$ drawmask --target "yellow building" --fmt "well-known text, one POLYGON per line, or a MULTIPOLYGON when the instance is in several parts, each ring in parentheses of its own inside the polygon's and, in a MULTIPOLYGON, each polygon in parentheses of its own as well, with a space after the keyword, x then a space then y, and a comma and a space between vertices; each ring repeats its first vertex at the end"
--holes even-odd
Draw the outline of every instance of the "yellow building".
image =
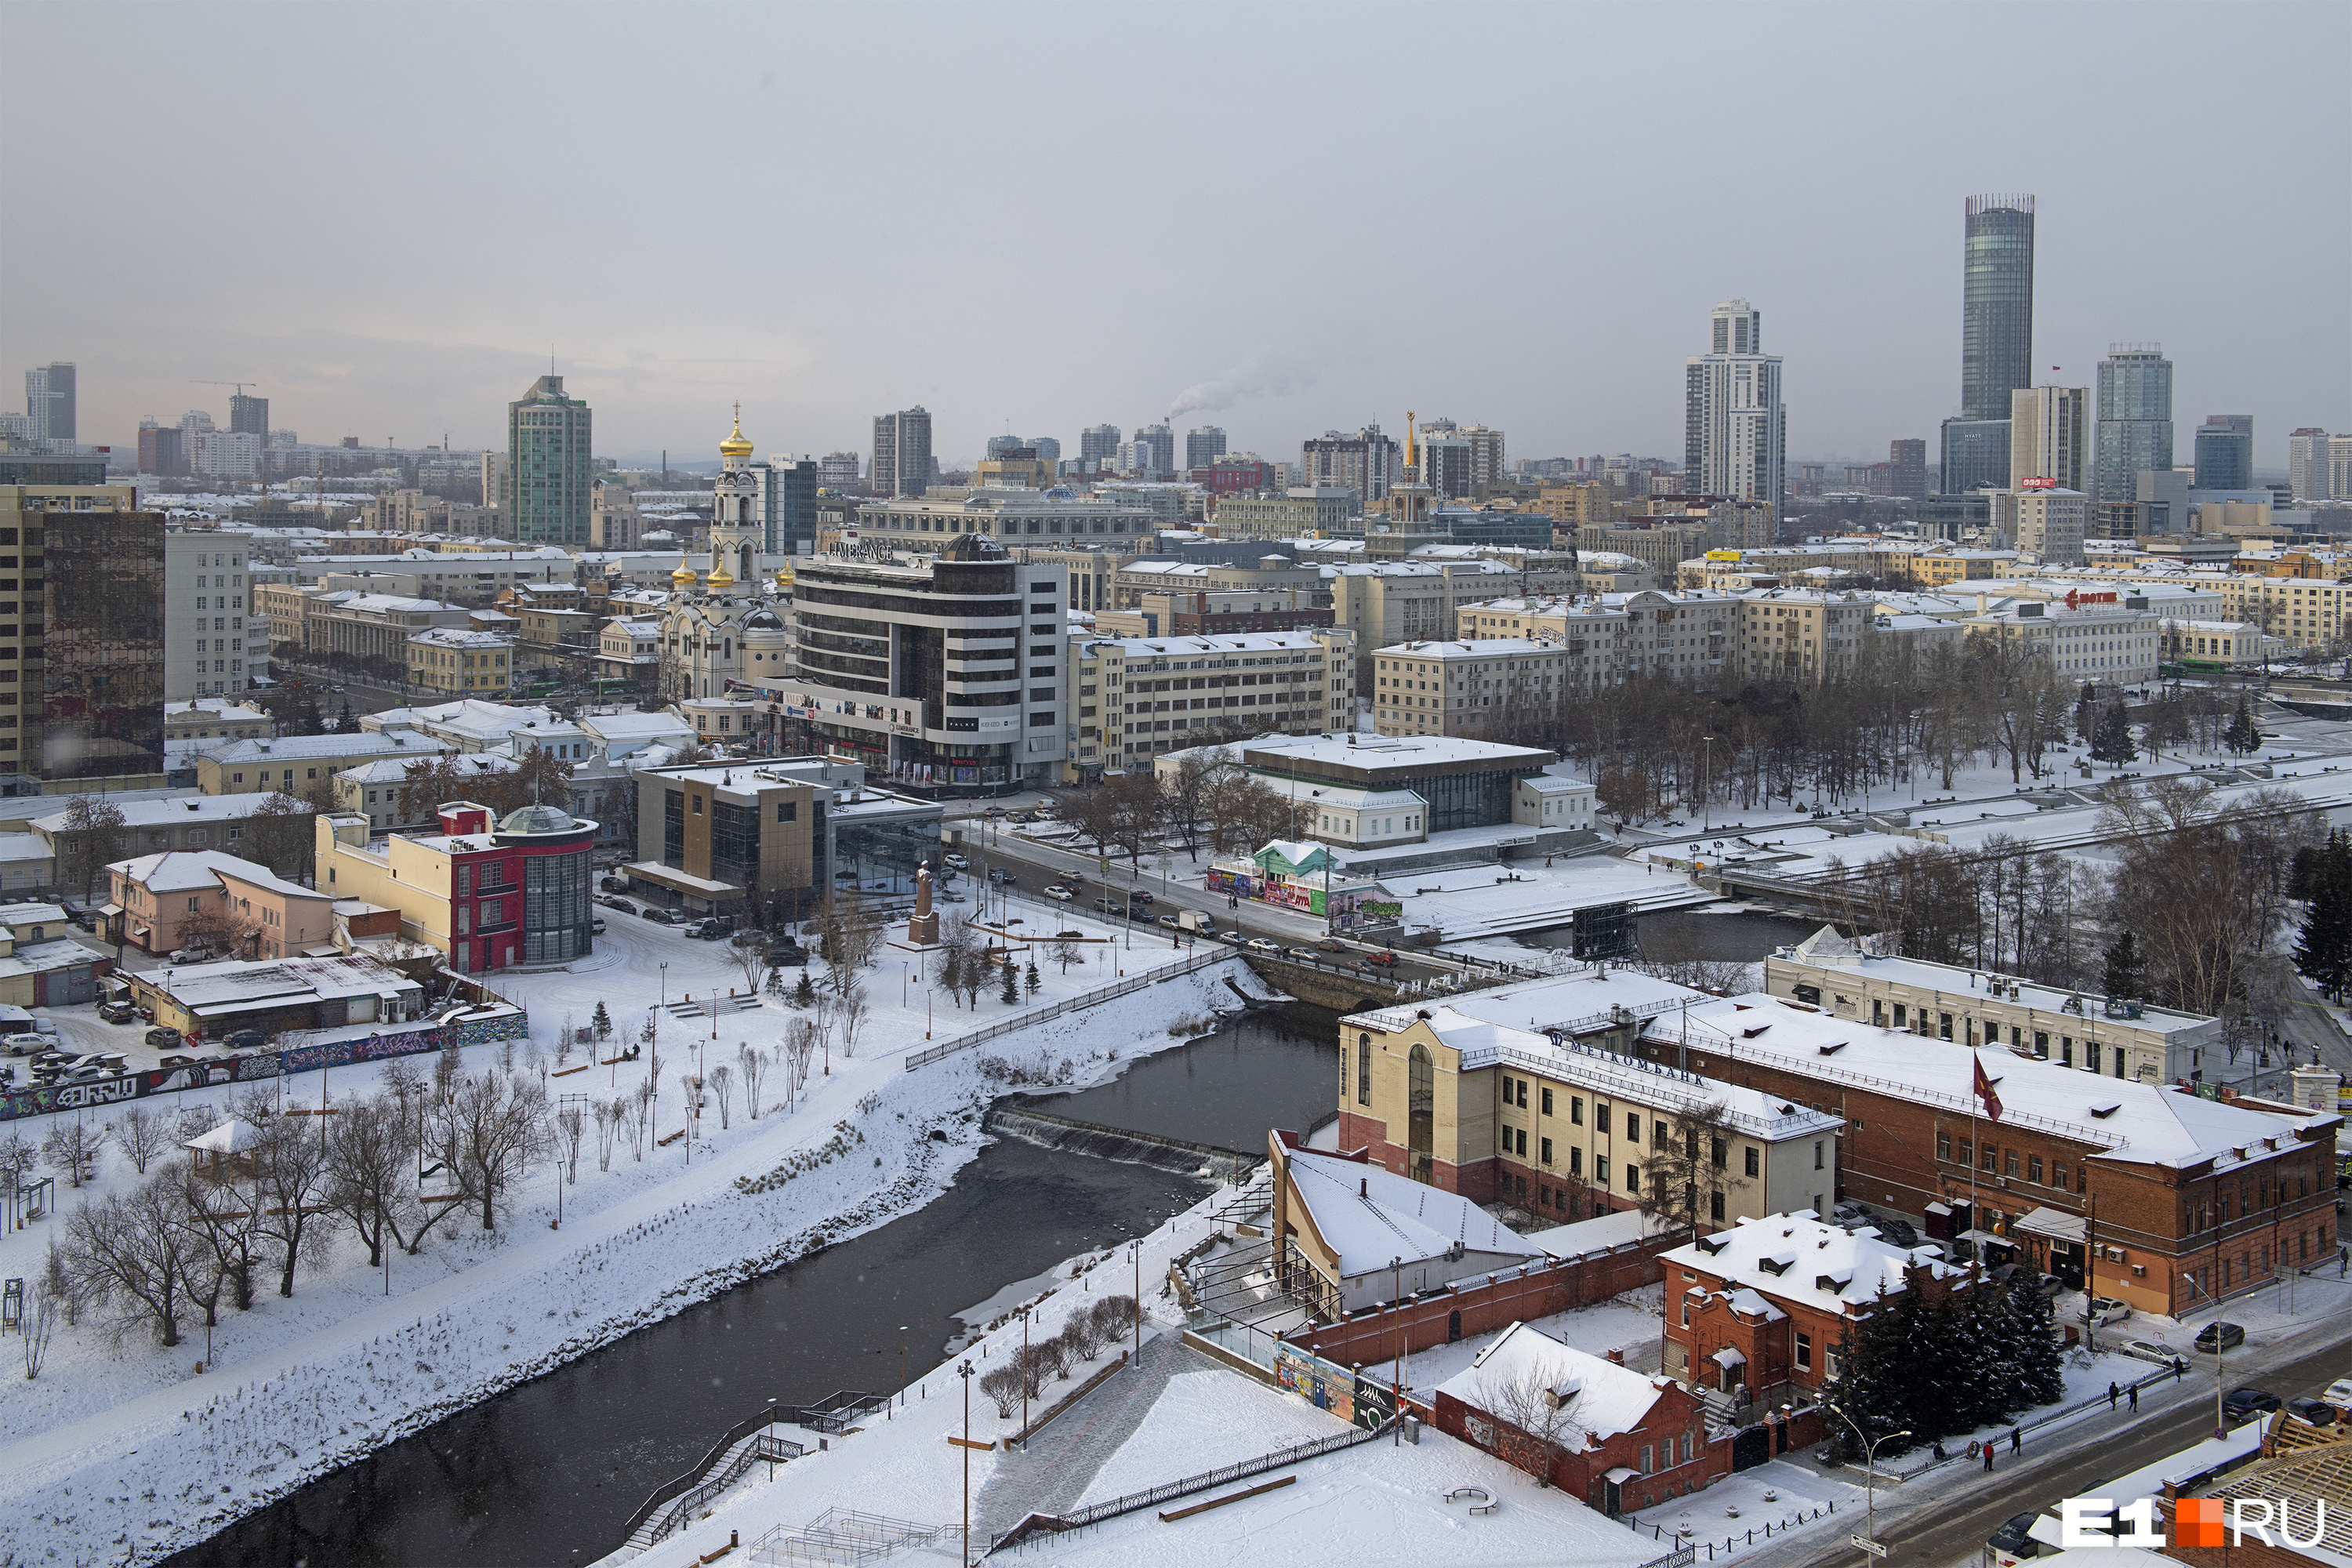
POLYGON ((426 692, 504 700, 512 689, 513 644, 496 634, 443 626, 414 634, 406 642, 409 684, 426 692))

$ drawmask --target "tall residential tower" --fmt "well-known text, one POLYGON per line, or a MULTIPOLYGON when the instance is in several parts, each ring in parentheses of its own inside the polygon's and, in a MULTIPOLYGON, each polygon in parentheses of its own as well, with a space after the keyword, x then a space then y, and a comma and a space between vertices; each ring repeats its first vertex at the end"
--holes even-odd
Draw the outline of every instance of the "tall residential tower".
POLYGON ((1781 400, 1781 361, 1760 351, 1760 313, 1742 299, 1718 304, 1712 312, 1710 353, 1686 360, 1685 489, 1692 493, 1769 502, 1778 513, 1785 499, 1785 406, 1781 400))
POLYGON ((2137 498, 2137 474, 2147 470, 2169 471, 2173 462, 2172 366, 2157 343, 2114 343, 2097 371, 2097 426, 2093 497, 2096 501, 2131 501, 2137 498))
POLYGON ((510 539, 525 544, 585 547, 590 542, 592 447, 592 412, 583 400, 565 395, 561 376, 541 376, 521 398, 509 404, 509 448, 499 524, 510 539))
POLYGON ((871 481, 874 488, 885 495, 920 498, 928 494, 932 467, 931 417, 920 405, 909 409, 875 416, 871 481))

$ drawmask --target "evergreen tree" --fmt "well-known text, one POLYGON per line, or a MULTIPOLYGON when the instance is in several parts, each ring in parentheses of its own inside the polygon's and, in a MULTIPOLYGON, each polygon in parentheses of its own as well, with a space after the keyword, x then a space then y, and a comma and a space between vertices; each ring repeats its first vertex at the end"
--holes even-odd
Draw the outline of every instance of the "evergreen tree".
POLYGON ((1828 1387, 1822 1401, 1845 1418, 1830 1424, 1842 1449, 1852 1458, 1864 1458, 1864 1441, 1856 1438, 1856 1426, 1869 1442, 1908 1428, 1916 1437, 1880 1445, 1881 1457, 1902 1452, 1915 1440, 1919 1428, 1910 1421, 1909 1397, 1916 1369, 1906 1361, 1913 1347, 1905 1342, 1906 1328, 1894 1307, 1895 1300, 1882 1286, 1871 1314, 1846 1325, 1837 1352, 1841 1376, 1828 1387))
POLYGON ((2124 706, 2118 702, 2109 708, 2099 720, 2092 739, 2092 755, 2095 761, 2115 763, 2129 763, 2139 756, 2124 706))
POLYGON ((2321 986, 2332 999, 2341 1001, 2347 984, 2352 984, 2352 847, 2342 829, 2332 832, 2307 880, 2305 918, 2293 953, 2297 971, 2321 986))
POLYGON ((592 1029, 594 1038, 601 1044, 610 1040, 614 1032, 614 1024, 604 1001, 600 998, 595 1006, 592 1018, 592 1029))
POLYGON ((1028 996, 1034 999, 1042 988, 1042 979, 1033 952, 1027 966, 1025 977, 1025 987, 1028 996))
POLYGON ((2059 1343, 2053 1304, 2028 1273, 2022 1271, 2013 1277, 2002 1308, 2012 1328, 2008 1358, 2018 1402, 2014 1409, 2021 1410, 2055 1403, 2064 1394, 2063 1355, 2059 1343))
POLYGON ((2234 714, 2223 735, 2224 745, 2233 753, 2241 755, 2249 754, 2260 749, 2263 742, 2263 736, 2252 711, 2250 697, 2242 689, 2234 714))
POLYGON ((2078 740, 2086 743, 2093 740, 2098 718, 2094 697, 2094 688, 2086 682, 2082 688, 2074 711, 2074 725, 2078 740))
POLYGON ((793 1005, 803 1007, 814 1005, 816 1000, 816 994, 813 981, 807 970, 803 967, 791 998, 793 1005))
POLYGON ((2144 979, 2141 959, 2137 953, 2135 934, 2127 928, 2105 950, 2103 984, 2105 995, 2117 998, 2137 998, 2144 995, 2144 979))
POLYGON ((1009 958, 1002 966, 1002 983, 1000 1000, 1008 1005, 1017 1005, 1021 999, 1018 968, 1009 958))
POLYGON ((333 731, 341 734, 352 734, 361 732, 361 725, 346 697, 342 703, 333 731))

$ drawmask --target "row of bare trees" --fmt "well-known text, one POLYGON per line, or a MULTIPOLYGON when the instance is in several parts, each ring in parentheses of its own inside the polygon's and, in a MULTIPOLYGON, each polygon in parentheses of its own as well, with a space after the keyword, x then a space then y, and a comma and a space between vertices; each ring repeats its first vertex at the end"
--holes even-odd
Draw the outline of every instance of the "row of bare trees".
POLYGON ((1204 848, 1220 855, 1252 852, 1272 839, 1297 837, 1312 821, 1312 808, 1293 804, 1284 792, 1240 769, 1238 749, 1202 745, 1179 757, 1164 773, 1131 772, 1091 786, 1064 791, 1056 798, 1061 818, 1100 854, 1119 856, 1139 866, 1147 850, 1163 842, 1195 858, 1204 848))

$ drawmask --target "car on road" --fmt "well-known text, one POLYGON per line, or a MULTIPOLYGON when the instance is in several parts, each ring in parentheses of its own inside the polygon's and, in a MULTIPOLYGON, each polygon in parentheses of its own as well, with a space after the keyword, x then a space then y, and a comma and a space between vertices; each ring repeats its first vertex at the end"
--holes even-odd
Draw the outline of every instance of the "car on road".
POLYGON ((1249 939, 1245 945, 1248 951, 1272 956, 1282 956, 1283 951, 1279 944, 1265 938, 1259 937, 1249 939))
POLYGON ((1153 896, 1147 891, 1138 889, 1130 892, 1129 896, 1131 902, 1149 907, 1154 902, 1153 896))
POLYGON ((1303 946, 1294 946, 1283 950, 1285 956, 1295 961, 1312 963, 1318 962, 1322 956, 1315 948, 1303 946))
POLYGON ((1003 885, 1011 885, 1015 881, 1014 873, 1002 868, 993 868, 988 873, 989 880, 992 883, 1003 885))
POLYGON ((2231 1390, 2223 1399, 2222 1407, 2225 1419, 2231 1425, 2241 1424, 2260 1415, 2282 1408, 2283 1401, 2277 1396, 2264 1390, 2249 1385, 2231 1390))
POLYGON ((1336 939, 1327 938, 1318 942, 1316 945, 1318 950, 1328 954, 1347 952, 1346 944, 1336 939))
POLYGON ((134 1006, 127 1002, 110 1002, 100 1005, 97 1010, 101 1020, 119 1025, 131 1023, 138 1015, 134 1006))
POLYGON ((605 897, 598 901, 604 907, 624 913, 635 913, 635 906, 625 899, 617 897, 605 897))
POLYGON ((954 869, 961 870, 968 868, 968 860, 961 852, 950 851, 942 856, 943 864, 954 869))
POLYGON ((2030 1559, 2041 1555, 2042 1543, 2032 1539, 2029 1533, 2039 1516, 2032 1511, 2011 1517, 1987 1540, 1987 1549, 2001 1559, 2030 1559))
POLYGON ((2319 1396, 2340 1410, 2352 1411, 2352 1375, 2334 1381, 2319 1396))
POLYGON ((2338 1424, 2339 1413, 2336 1407, 2321 1398, 2299 1398, 2286 1402, 2285 1407, 2300 1419, 2314 1426, 2330 1426, 2338 1424))
POLYGON ((625 892, 628 887, 626 879, 616 876, 606 876, 600 879, 599 890, 604 893, 614 894, 625 892))
POLYGON ((592 921, 592 933, 596 934, 603 934, 606 930, 606 923, 603 917, 593 917, 592 921))
POLYGON ((1045 896, 1059 901, 1069 902, 1076 896, 1069 887, 1059 885, 1053 885, 1045 889, 1045 896))
POLYGON ((1401 962, 1398 955, 1392 951, 1385 951, 1367 955, 1365 962, 1367 965, 1385 968, 1397 966, 1401 962))
POLYGON ((2113 1298, 2093 1297, 2085 1304, 2084 1320, 2095 1327, 2131 1318, 2133 1310, 2128 1304, 2113 1298))
POLYGON ((1158 918, 1158 924, 1164 928, 1173 931, 1181 929, 1181 922, 1174 914, 1161 916, 1158 918))
POLYGON ((2194 1342, 2198 1351, 2209 1353, 2242 1346, 2246 1338, 2243 1327, 2233 1322, 2217 1321, 2206 1325, 2197 1335, 2194 1342))
POLYGON ((159 1026, 147 1029, 142 1041, 148 1048, 161 1051, 176 1049, 184 1043, 184 1037, 178 1029, 169 1026, 159 1026))

